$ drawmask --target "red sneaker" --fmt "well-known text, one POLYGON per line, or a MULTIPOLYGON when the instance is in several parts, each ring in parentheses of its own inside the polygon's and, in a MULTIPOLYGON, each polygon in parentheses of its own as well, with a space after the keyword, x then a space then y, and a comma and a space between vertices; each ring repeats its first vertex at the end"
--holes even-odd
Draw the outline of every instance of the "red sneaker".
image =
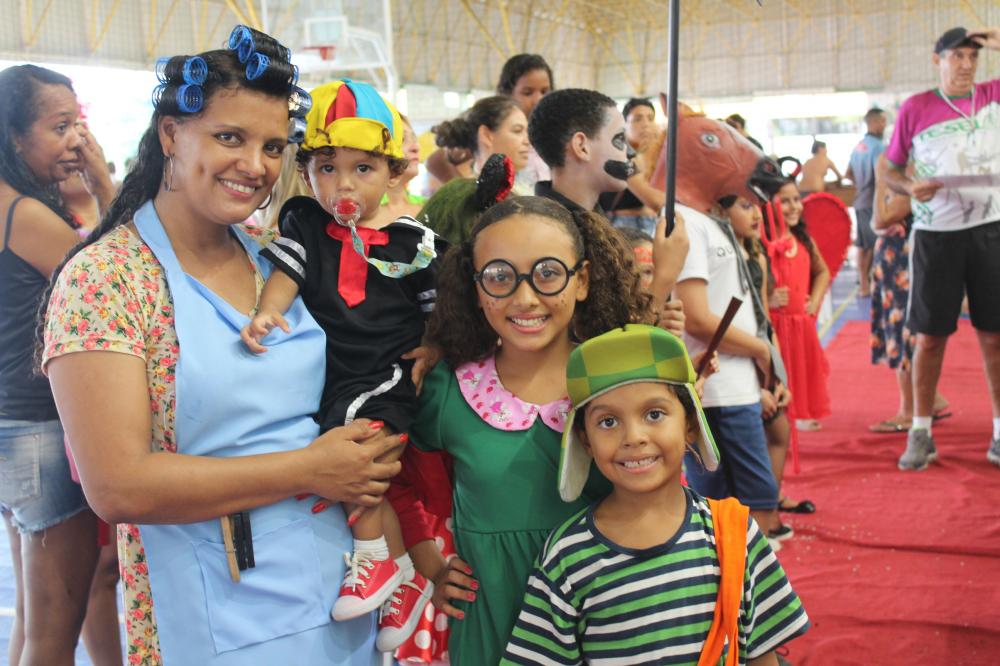
POLYGON ((341 621, 352 619, 373 611, 381 606, 400 583, 403 575, 401 570, 393 559, 379 560, 372 560, 360 553, 344 555, 347 568, 343 585, 331 613, 334 620, 341 621))
POLYGON ((431 600, 434 588, 433 583, 417 572, 414 579, 399 586, 383 606, 380 614, 379 629, 376 639, 376 649, 382 652, 392 652, 402 645, 410 636, 416 628, 427 605, 431 600))

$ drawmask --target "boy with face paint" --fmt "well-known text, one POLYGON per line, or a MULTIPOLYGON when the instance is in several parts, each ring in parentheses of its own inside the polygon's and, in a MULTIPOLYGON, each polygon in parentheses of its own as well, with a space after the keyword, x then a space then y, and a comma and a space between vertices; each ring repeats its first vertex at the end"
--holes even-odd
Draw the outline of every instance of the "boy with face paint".
MULTIPOLYGON (((582 89, 563 89, 549 93, 540 100, 531 115, 528 130, 530 143, 552 172, 552 181, 538 181, 534 194, 556 200, 571 211, 591 210, 605 215, 597 203, 603 192, 622 192, 626 187, 628 178, 635 174, 634 151, 626 140, 624 118, 611 98, 597 91, 582 89)), ((654 237, 653 257, 655 266, 652 292, 655 303, 661 307, 661 324, 669 330, 683 326, 683 313, 681 304, 667 300, 687 255, 688 240, 682 219, 677 215, 674 230, 668 238, 665 233, 665 220, 659 219, 654 237)))

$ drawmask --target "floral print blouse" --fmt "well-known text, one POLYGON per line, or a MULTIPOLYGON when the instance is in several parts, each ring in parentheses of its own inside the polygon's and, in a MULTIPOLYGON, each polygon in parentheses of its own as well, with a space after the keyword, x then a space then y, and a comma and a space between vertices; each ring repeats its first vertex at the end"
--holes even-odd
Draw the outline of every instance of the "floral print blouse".
MULTIPOLYGON (((66 354, 96 350, 124 353, 142 358, 146 364, 152 422, 151 447, 153 451, 176 452, 174 417, 176 390, 174 373, 179 355, 178 341, 173 326, 173 305, 163 269, 151 251, 129 224, 117 228, 73 257, 58 276, 50 301, 45 325, 43 365, 52 359, 66 354)), ((162 664, 148 570, 138 525, 118 524, 117 543, 122 580, 127 641, 127 663, 133 666, 157 666, 162 664)), ((242 225, 243 230, 263 247, 276 235, 272 231, 242 225)), ((263 287, 263 278, 257 271, 257 295, 263 287)))

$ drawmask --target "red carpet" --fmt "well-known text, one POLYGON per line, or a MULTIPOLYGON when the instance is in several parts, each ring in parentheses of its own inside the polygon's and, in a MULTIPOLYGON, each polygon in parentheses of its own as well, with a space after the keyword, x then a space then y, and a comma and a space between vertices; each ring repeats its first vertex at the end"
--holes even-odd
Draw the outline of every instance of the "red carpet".
POLYGON ((941 385, 955 415, 933 426, 940 460, 922 472, 898 472, 895 462, 905 447, 905 434, 877 435, 867 432, 867 425, 894 414, 899 401, 893 372, 869 365, 868 322, 848 322, 827 350, 831 366, 830 391, 834 411, 821 432, 800 434, 802 472, 786 478, 785 490, 790 497, 813 499, 819 510, 812 517, 784 514, 795 529, 795 538, 785 542, 779 556, 812 621, 812 630, 790 645, 789 660, 797 666, 824 666, 841 664, 904 665, 1000 665, 1000 469, 988 463, 985 456, 991 429, 991 411, 975 331, 964 321, 949 343, 941 385))

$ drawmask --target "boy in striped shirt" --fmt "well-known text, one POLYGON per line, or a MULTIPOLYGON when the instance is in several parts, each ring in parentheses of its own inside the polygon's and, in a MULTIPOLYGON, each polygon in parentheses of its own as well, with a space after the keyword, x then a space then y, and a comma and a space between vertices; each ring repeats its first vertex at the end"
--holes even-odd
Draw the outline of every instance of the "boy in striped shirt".
MULTIPOLYGON (((715 615, 720 583, 720 568, 713 515, 707 501, 680 483, 683 453, 690 448, 709 469, 717 464, 718 455, 693 386, 696 377, 682 341, 656 327, 629 325, 585 342, 572 352, 567 369, 567 383, 573 406, 564 432, 560 471, 560 493, 565 501, 578 497, 592 460, 615 487, 610 497, 572 517, 551 534, 538 560, 502 664, 697 664, 715 615)), ((738 616, 733 626, 738 645, 727 644, 715 664, 778 664, 774 649, 806 631, 810 622, 756 522, 744 518, 737 524, 740 547, 745 528, 745 557, 742 579, 738 616)))

